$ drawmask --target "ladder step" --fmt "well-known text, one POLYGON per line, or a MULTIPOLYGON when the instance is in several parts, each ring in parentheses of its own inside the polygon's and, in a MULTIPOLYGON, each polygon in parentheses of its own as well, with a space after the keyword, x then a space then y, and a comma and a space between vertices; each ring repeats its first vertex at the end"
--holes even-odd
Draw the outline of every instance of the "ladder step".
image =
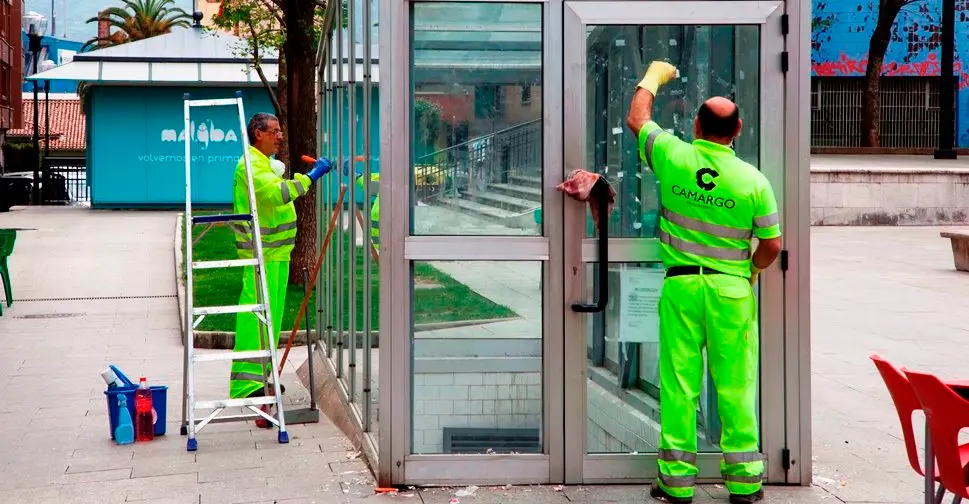
POLYGON ((269 350, 257 350, 255 351, 246 351, 242 352, 226 351, 215 353, 198 353, 193 355, 195 362, 201 362, 228 361, 239 359, 266 358, 272 357, 269 350))
POLYGON ((217 106, 224 106, 235 105, 238 103, 236 99, 204 99, 200 100, 187 100, 190 107, 217 106))
POLYGON ((208 401, 199 401, 195 402, 195 409, 209 409, 254 406, 276 404, 276 400, 275 396, 266 396, 264 397, 247 398, 237 399, 231 399, 208 401))
POLYGON ((253 259, 220 260, 210 261, 196 261, 191 264, 194 269, 205 269, 224 268, 237 267, 254 266, 258 265, 258 260, 253 258, 253 259))
POLYGON ((216 306, 195 308, 193 310, 194 315, 228 314, 252 312, 259 312, 266 311, 266 305, 262 304, 255 304, 251 305, 216 306))
POLYGON ((249 214, 216 214, 214 215, 210 215, 192 216, 192 224, 195 225, 206 223, 231 222, 251 222, 253 217, 249 214))

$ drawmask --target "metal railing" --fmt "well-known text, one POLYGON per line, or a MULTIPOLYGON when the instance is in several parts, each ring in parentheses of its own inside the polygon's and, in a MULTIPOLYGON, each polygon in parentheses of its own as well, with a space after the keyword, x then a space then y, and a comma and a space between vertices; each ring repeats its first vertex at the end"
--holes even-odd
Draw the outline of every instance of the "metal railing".
POLYGON ((472 193, 477 190, 485 190, 490 184, 507 183, 513 176, 539 176, 541 172, 541 119, 536 119, 478 137, 456 145, 418 157, 415 163, 415 182, 416 196, 419 201, 427 202, 446 194, 450 197, 457 197, 462 193, 472 193))
MULTIPOLYGON (((880 145, 887 148, 937 148, 939 137, 939 77, 907 77, 882 77, 880 84, 881 115, 880 120, 880 145)), ((862 106, 864 79, 860 77, 813 77, 811 93, 811 147, 861 147, 862 106)))
POLYGON ((42 161, 41 186, 42 204, 47 205, 62 204, 62 205, 82 203, 90 201, 89 189, 86 178, 86 158, 70 157, 46 157, 42 161))

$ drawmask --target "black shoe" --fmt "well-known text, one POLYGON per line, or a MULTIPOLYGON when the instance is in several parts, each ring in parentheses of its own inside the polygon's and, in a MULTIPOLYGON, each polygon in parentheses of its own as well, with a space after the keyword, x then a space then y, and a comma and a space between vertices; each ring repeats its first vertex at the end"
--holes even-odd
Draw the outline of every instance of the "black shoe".
POLYGON ((729 504, 751 504, 758 501, 762 500, 764 498, 764 494, 763 490, 759 490, 752 494, 739 495, 737 494, 731 494, 729 498, 729 504))
POLYGON ((654 482, 650 490, 650 496, 654 499, 672 504, 692 504, 693 500, 692 497, 677 497, 670 495, 664 490, 660 488, 658 484, 654 482))

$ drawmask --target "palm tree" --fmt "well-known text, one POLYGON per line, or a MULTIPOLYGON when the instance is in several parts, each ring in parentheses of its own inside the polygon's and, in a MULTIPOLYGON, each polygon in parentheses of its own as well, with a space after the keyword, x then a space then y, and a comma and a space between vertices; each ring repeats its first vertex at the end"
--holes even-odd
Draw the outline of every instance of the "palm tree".
MULTIPOLYGON (((109 26, 107 37, 101 38, 97 36, 87 41, 81 48, 81 53, 93 48, 113 46, 134 41, 141 40, 168 33, 175 27, 191 27, 192 17, 182 9, 174 6, 174 0, 122 0, 124 7, 111 7, 106 9, 98 16, 88 19, 86 23, 98 23, 103 15, 109 26), (111 34, 112 27, 117 29, 111 34)), ((88 82, 80 82, 77 91, 82 104, 86 102, 89 86, 88 82)), ((87 109, 82 106, 82 112, 87 109)))
MULTIPOLYGON (((182 9, 174 6, 174 0, 122 0, 124 7, 109 7, 101 13, 108 23, 110 32, 112 28, 118 29, 104 38, 95 37, 87 41, 81 48, 82 52, 91 48, 117 45, 132 41, 145 39, 170 32, 175 27, 187 27, 191 25, 192 17, 182 9)), ((98 16, 88 19, 86 23, 98 23, 101 18, 98 16)))

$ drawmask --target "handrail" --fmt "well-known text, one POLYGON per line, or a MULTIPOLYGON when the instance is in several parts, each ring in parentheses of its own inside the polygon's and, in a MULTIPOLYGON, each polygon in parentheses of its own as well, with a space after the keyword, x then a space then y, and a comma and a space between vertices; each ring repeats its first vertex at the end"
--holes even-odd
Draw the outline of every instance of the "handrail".
POLYGON ((431 157, 478 142, 483 140, 492 138, 497 136, 542 121, 542 119, 535 119, 506 128, 484 135, 466 141, 431 153, 420 156, 418 160, 431 157))

